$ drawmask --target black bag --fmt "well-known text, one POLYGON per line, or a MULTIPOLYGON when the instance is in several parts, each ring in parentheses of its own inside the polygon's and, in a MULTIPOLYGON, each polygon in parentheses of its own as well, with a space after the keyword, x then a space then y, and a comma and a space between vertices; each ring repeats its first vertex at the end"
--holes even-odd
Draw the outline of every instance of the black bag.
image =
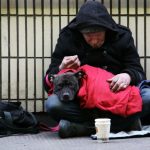
POLYGON ((24 110, 22 107, 20 102, 0 102, 0 137, 7 136, 14 134, 18 134, 33 133, 38 133, 39 131, 38 126, 38 122, 34 115, 35 114, 33 114, 29 112, 24 110))

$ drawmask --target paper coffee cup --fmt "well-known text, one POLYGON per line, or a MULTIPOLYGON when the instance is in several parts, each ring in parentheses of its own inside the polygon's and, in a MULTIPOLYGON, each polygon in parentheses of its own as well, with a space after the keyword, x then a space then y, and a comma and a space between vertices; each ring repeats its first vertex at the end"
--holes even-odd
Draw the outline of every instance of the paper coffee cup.
POLYGON ((112 121, 108 118, 97 118, 99 119, 95 119, 95 123, 96 131, 97 140, 99 140, 103 142, 108 142, 109 140, 110 129, 111 123, 110 121, 112 121))

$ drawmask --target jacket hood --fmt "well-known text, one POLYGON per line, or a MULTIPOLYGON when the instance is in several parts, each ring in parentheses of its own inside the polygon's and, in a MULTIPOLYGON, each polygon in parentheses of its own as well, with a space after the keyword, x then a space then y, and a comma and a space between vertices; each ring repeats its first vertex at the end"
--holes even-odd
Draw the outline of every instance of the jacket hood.
POLYGON ((82 29, 93 26, 100 26, 113 31, 117 31, 117 25, 108 12, 104 5, 97 1, 86 1, 81 7, 78 13, 75 18, 71 21, 68 27, 72 29, 82 30, 82 29))

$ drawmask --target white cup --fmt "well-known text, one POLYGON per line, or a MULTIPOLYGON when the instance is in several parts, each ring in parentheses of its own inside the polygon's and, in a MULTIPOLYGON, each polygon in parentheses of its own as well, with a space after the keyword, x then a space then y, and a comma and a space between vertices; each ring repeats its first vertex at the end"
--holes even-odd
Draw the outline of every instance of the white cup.
POLYGON ((99 119, 95 119, 95 123, 96 131, 97 140, 101 141, 102 142, 108 142, 109 140, 110 129, 111 123, 111 119, 107 118, 97 118, 99 119))

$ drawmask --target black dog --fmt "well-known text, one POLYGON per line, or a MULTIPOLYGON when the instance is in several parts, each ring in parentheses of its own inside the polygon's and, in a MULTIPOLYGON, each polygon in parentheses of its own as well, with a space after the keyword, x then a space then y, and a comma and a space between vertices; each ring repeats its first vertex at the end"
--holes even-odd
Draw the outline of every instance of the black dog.
POLYGON ((50 79, 54 86, 53 93, 57 95, 61 101, 70 101, 74 100, 75 97, 79 89, 79 80, 83 77, 84 73, 83 71, 79 71, 75 73, 71 72, 67 72, 62 74, 54 75, 50 75, 50 79))

